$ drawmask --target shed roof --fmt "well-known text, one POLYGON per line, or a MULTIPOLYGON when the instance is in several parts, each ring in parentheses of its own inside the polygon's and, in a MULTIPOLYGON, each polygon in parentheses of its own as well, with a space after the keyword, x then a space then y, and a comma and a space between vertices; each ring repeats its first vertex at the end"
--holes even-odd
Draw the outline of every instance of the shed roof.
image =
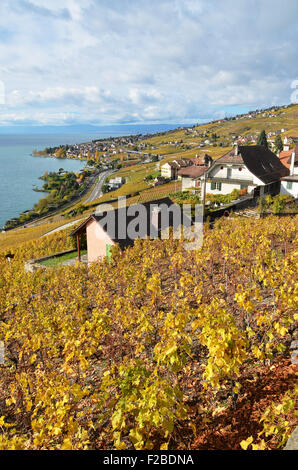
POLYGON ((185 215, 183 216, 181 208, 173 202, 169 197, 164 198, 143 203, 122 207, 109 211, 105 210, 101 213, 95 213, 91 215, 74 230, 69 234, 71 236, 85 232, 88 223, 93 220, 100 224, 104 231, 106 231, 112 240, 120 245, 121 249, 134 244, 134 239, 127 236, 127 228, 131 222, 138 233, 138 238, 145 238, 149 236, 156 238, 160 236, 161 232, 170 226, 176 228, 175 221, 180 217, 184 217, 180 220, 186 221, 185 215), (172 209, 169 213, 169 217, 168 221, 161 217, 158 218, 158 226, 156 229, 152 221, 153 210, 157 206, 161 209, 166 206, 172 209), (145 219, 142 219, 143 224, 136 223, 140 213, 140 206, 144 207, 146 212, 145 219))

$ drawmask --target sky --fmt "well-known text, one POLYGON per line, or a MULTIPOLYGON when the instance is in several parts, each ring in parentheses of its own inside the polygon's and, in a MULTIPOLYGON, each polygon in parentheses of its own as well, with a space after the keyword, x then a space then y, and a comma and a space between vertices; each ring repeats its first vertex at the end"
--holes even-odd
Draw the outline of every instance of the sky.
POLYGON ((191 123, 222 118, 255 109, 291 103, 294 80, 298 88, 298 4, 296 0, 0 0, 0 126, 15 125, 57 125, 88 124, 99 125, 137 123, 191 123))

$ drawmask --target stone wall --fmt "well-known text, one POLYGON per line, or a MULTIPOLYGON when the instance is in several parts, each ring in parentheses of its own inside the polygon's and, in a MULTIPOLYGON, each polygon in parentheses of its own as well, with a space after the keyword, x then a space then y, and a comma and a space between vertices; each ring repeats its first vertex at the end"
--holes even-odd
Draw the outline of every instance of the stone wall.
POLYGON ((52 255, 50 255, 36 259, 32 259, 25 262, 24 266, 25 272, 34 272, 39 269, 47 269, 47 266, 42 265, 41 262, 50 259, 57 258, 69 253, 74 253, 76 252, 75 248, 70 250, 65 251, 52 255))

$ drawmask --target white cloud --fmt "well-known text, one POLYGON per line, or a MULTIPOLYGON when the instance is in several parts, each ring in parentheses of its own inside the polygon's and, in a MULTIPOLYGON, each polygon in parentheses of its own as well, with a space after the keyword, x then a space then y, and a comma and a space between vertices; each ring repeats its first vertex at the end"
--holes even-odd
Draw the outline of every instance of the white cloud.
POLYGON ((291 94, 290 82, 298 76, 298 54, 296 44, 298 3, 291 0, 238 0, 236 9, 234 0, 95 0, 13 0, 2 0, 0 7, 0 78, 6 86, 6 105, 0 104, 0 122, 29 119, 33 116, 43 122, 89 121, 103 123, 125 122, 129 120, 174 122, 195 121, 201 117, 216 117, 224 106, 260 106, 289 103, 291 94))

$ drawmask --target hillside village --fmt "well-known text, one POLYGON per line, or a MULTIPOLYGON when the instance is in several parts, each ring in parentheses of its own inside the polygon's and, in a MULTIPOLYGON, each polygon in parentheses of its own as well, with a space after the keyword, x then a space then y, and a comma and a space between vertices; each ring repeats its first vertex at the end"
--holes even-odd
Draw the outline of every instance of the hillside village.
POLYGON ((166 147, 170 146, 179 151, 205 148, 209 146, 214 147, 222 147, 236 144, 256 144, 259 133, 258 125, 256 130, 250 134, 249 130, 253 130, 253 121, 263 122, 267 132, 269 146, 274 151, 274 139, 276 135, 288 136, 290 129, 284 125, 274 130, 268 130, 278 122, 287 122, 287 113, 295 110, 295 105, 279 107, 274 107, 262 110, 251 111, 247 113, 221 119, 206 124, 181 127, 161 133, 143 135, 141 134, 124 137, 112 137, 108 139, 94 140, 90 142, 61 146, 53 148, 47 148, 39 153, 35 151, 35 155, 42 154, 55 156, 61 158, 96 159, 117 158, 123 160, 127 159, 134 154, 138 156, 162 155, 170 153, 166 147), (239 123, 244 132, 225 132, 229 127, 237 129, 239 123), (242 121, 246 121, 248 126, 242 125, 242 121), (216 134, 215 129, 220 129, 216 134))
MULTIPOLYGON (((117 198, 124 197, 127 205, 154 203, 169 197, 173 202, 181 205, 186 202, 193 204, 203 204, 205 216, 213 220, 223 214, 233 213, 257 217, 260 211, 266 211, 278 213, 285 211, 295 212, 298 206, 292 204, 298 196, 298 105, 252 112, 229 119, 215 121, 209 124, 178 129, 155 135, 113 138, 106 140, 83 144, 64 149, 69 157, 73 156, 86 159, 88 166, 102 172, 112 168, 112 174, 105 178, 101 197, 90 203, 84 203, 60 216, 60 220, 80 214, 81 225, 71 233, 76 236, 85 233, 87 237, 87 251, 84 259, 92 262, 105 256, 118 241, 103 233, 100 242, 94 238, 92 221, 97 221, 94 209, 111 201, 113 207, 117 210, 117 198), (238 134, 229 126, 235 126, 238 121, 245 122, 245 131, 238 134), (278 121, 273 124, 276 129, 267 132, 261 127, 271 128, 268 119, 278 121), (257 130, 246 124, 258 120, 257 130), (264 143, 260 141, 263 133, 267 139, 264 143), (263 209, 255 210, 258 204, 263 204, 263 209), (277 143, 276 136, 280 136, 278 149, 277 143)), ((77 252, 80 260, 80 243, 77 237, 77 252)))
POLYGON ((131 469, 155 465, 191 465, 201 470, 219 456, 230 467, 234 457, 268 463, 268 456, 285 462, 288 450, 298 450, 298 59, 297 36, 298 0, 65 0, 2 0, 0 7, 0 195, 0 336, 0 457, 35 459, 60 457, 97 468, 114 465, 131 469))
MULTIPOLYGON (((1 326, 7 349, 1 386, 3 432, 0 441, 0 449, 93 449, 97 450, 188 449, 277 449, 285 446, 296 425, 298 342, 297 301, 297 250, 298 106, 290 106, 263 116, 264 112, 206 125, 176 129, 168 133, 116 144, 112 138, 109 147, 87 147, 86 165, 95 181, 89 191, 71 205, 21 227, 0 234, 0 266, 4 282, 0 282, 2 309, 1 326), (169 213, 173 203, 178 216, 185 201, 193 209, 197 204, 202 208, 204 239, 201 248, 188 250, 183 239, 174 239, 175 213, 165 221, 161 217, 162 206, 169 213), (131 237, 127 230, 133 221, 136 204, 142 204, 147 225, 141 223, 141 232, 131 237), (269 142, 275 132, 282 137, 282 147, 274 148, 269 142), (116 226, 111 228, 104 218, 115 214, 116 226), (259 143, 262 130, 266 131, 269 146, 259 143), (119 215, 128 216, 123 227, 119 215), (163 230, 169 230, 169 236, 163 238, 163 230)), ((188 223, 192 224, 194 215, 190 211, 188 223)), ((76 186, 84 183, 80 178, 75 178, 76 186)), ((68 177, 61 169, 60 178, 68 177)))
MULTIPOLYGON (((218 120, 205 124, 182 127, 153 135, 140 135, 112 138, 56 148, 48 148, 35 154, 51 155, 58 158, 79 158, 85 161, 89 172, 94 174, 112 171, 112 175, 107 176, 100 194, 91 202, 83 198, 81 204, 76 204, 70 212, 61 208, 59 216, 50 218, 51 222, 62 223, 64 218, 71 219, 78 214, 89 216, 96 205, 125 196, 128 204, 147 201, 176 194, 176 200, 180 198, 179 191, 184 193, 183 200, 204 201, 208 212, 234 200, 251 195, 257 197, 268 193, 274 195, 279 194, 297 197, 297 169, 296 165, 298 134, 298 105, 289 105, 265 110, 258 110, 233 117, 218 120), (251 147, 257 149, 258 140, 262 131, 266 132, 268 152, 264 159, 273 159, 275 163, 262 161, 267 167, 266 183, 259 177, 262 172, 260 167, 255 175, 248 168, 242 157, 231 158, 240 148, 251 147), (279 165, 278 176, 273 175, 269 191, 268 180, 271 165, 279 165), (277 138, 280 144, 277 149, 277 138), (277 157, 282 165, 277 163, 277 157), (221 162, 220 168, 217 161, 221 162)), ((78 179, 79 186, 84 182, 78 179)))

